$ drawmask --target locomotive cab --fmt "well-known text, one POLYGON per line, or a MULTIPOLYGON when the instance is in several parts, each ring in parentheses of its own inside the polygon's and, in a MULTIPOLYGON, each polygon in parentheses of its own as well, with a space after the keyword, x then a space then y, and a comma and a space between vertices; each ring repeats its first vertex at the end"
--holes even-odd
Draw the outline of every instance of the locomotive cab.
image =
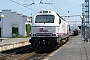
POLYGON ((55 49, 58 45, 62 44, 61 40, 67 38, 68 38, 69 27, 68 23, 65 22, 58 14, 53 11, 49 10, 45 10, 47 11, 41 11, 36 14, 33 18, 32 22, 31 33, 32 33, 31 36, 30 42, 32 46, 37 47, 37 49, 41 50, 43 49, 47 50, 45 49, 55 49))

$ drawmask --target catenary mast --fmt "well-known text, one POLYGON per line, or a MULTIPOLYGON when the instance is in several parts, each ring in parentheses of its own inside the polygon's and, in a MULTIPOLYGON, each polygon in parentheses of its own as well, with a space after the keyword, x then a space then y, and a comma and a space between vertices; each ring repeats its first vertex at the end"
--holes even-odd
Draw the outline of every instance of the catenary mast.
POLYGON ((84 13, 84 21, 83 24, 84 24, 84 28, 83 29, 84 29, 83 33, 85 30, 84 37, 87 42, 89 40, 90 41, 89 0, 85 0, 84 7, 85 9, 84 9, 85 11, 84 11, 85 13, 84 13), (85 29, 84 28, 85 28, 85 29))

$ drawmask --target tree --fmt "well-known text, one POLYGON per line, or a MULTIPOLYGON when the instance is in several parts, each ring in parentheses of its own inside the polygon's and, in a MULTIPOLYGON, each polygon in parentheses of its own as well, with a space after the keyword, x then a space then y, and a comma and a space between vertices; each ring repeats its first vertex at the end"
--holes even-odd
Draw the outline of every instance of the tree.
POLYGON ((26 28, 27 36, 30 36, 31 29, 31 25, 30 24, 26 24, 26 28))

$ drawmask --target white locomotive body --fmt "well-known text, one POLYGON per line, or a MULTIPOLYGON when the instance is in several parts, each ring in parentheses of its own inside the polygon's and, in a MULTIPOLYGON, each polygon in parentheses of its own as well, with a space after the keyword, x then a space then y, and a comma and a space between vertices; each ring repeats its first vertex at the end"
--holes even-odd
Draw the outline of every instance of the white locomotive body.
POLYGON ((59 15, 60 14, 54 13, 56 12, 49 10, 45 10, 47 11, 41 11, 39 12, 33 17, 31 31, 31 37, 30 42, 32 46, 36 47, 40 50, 54 49, 60 45, 64 44, 62 43, 65 42, 68 40, 69 34, 69 27, 68 23, 64 22, 66 21, 62 19, 59 15))

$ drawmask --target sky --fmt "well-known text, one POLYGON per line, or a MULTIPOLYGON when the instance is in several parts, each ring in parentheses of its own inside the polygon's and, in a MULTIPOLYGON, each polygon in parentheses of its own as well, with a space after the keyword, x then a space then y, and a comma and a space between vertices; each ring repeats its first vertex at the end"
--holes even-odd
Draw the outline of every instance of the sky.
MULTIPOLYGON (((69 16, 76 15, 82 15, 82 5, 84 2, 84 0, 1 0, 0 3, 0 10, 2 13, 2 10, 11 10, 13 12, 17 12, 21 14, 24 14, 28 16, 32 16, 32 17, 38 12, 41 10, 51 10, 56 12, 60 15, 62 16, 66 16, 71 15, 69 16), (40 1, 44 3, 45 4, 41 4, 40 1), (29 8, 24 7, 26 6, 29 8), (15 2, 12 2, 13 1, 15 2), (17 4, 18 3, 20 4, 17 4), (35 4, 32 4, 33 3, 35 4), (31 4, 33 5, 30 5, 31 4)), ((80 16, 76 16, 72 17, 68 17, 70 18, 66 17, 62 17, 71 25, 77 26, 81 24, 82 23, 78 21, 81 21, 80 16)))

